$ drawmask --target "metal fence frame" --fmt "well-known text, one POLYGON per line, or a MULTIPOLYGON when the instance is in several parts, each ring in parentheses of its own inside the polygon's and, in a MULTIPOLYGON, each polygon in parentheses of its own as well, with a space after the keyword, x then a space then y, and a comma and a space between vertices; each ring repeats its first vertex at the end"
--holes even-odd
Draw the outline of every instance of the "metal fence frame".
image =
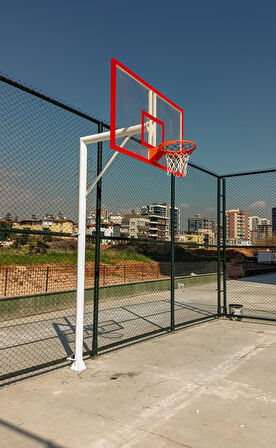
MULTIPOLYGON (((102 351, 113 347, 157 334, 161 332, 168 331, 172 332, 177 328, 183 325, 206 321, 206 317, 201 318, 182 324, 175 323, 175 257, 174 214, 173 212, 175 203, 175 177, 171 176, 170 196, 171 198, 171 238, 170 242, 171 254, 170 264, 171 268, 170 275, 170 325, 164 328, 145 333, 99 347, 98 341, 100 275, 100 247, 101 240, 105 239, 100 235, 101 212, 102 192, 102 179, 97 183, 96 200, 96 236, 87 236, 95 242, 95 257, 94 290, 93 334, 91 346, 91 350, 85 351, 83 355, 96 356, 102 351)), ((226 205, 227 193, 226 186, 227 178, 232 177, 258 175, 265 173, 269 173, 276 172, 276 169, 272 169, 248 172, 227 174, 221 175, 190 162, 189 165, 197 170, 215 178, 217 185, 217 244, 213 246, 217 249, 217 312, 208 318, 218 318, 230 315, 227 311, 226 254, 227 247, 235 248, 235 246, 227 246, 226 241, 226 205)), ((97 125, 99 134, 105 129, 109 130, 110 126, 106 123, 86 114, 55 99, 49 97, 41 93, 4 76, 0 75, 0 81, 27 93, 53 105, 92 122, 97 125)), ((7 380, 19 375, 24 375, 34 371, 61 363, 66 362, 67 357, 63 357, 58 359, 24 369, 19 370, 0 376, 0 380, 7 380)), ((26 230, 18 230, 1 228, 0 232, 5 232, 22 234, 41 235, 49 234, 42 231, 26 230)), ((102 142, 98 143, 97 160, 97 175, 102 171, 102 142)), ((52 231, 51 236, 67 237, 72 235, 52 231)), ((109 240, 130 240, 125 238, 108 237, 109 240)), ((137 239, 135 242, 150 242, 150 240, 137 239)), ((155 244, 164 243, 164 241, 154 241, 155 244)), ((262 248, 265 246, 250 246, 253 248, 262 248)), ((190 246, 186 242, 181 245, 190 246)), ((203 245, 197 245, 193 244, 193 247, 203 245)))
MULTIPOLYGON (((231 173, 218 176, 218 185, 219 183, 218 192, 218 225, 221 225, 222 229, 222 238, 218 239, 221 241, 219 252, 222 252, 223 280, 222 279, 223 286, 218 289, 218 295, 222 294, 223 299, 221 309, 221 316, 230 317, 230 314, 228 308, 227 281, 227 271, 226 266, 227 264, 226 249, 244 248, 248 248, 248 246, 238 245, 227 245, 226 238, 226 212, 227 190, 227 179, 232 178, 237 178, 245 176, 252 176, 270 173, 276 173, 276 168, 270 168, 272 169, 256 170, 244 172, 231 173)), ((244 313, 244 318, 271 321, 276 321, 276 318, 270 317, 268 318, 248 315, 244 313)), ((276 250, 276 246, 272 245, 269 246, 265 245, 251 245, 250 249, 269 249, 276 250)), ((219 304, 221 301, 219 297, 218 298, 219 304)), ((275 305, 275 311, 276 309, 276 303, 275 305)))

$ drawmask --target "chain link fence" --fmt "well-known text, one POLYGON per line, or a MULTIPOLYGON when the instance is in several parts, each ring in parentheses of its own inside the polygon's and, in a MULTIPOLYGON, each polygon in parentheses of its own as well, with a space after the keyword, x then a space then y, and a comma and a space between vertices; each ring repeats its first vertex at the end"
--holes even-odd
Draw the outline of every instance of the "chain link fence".
MULTIPOLYGON (((229 314, 229 304, 236 301, 244 306, 244 313, 250 317, 273 319, 275 311, 274 295, 274 263, 269 264, 258 259, 258 245, 274 251, 275 245, 273 230, 260 221, 258 230, 266 235, 265 241, 254 232, 235 239, 229 232, 229 209, 239 209, 253 216, 269 220, 269 210, 275 206, 273 197, 275 172, 247 177, 219 176, 211 171, 190 163, 186 179, 178 179, 131 158, 119 155, 87 199, 84 329, 83 352, 88 356, 146 337, 229 314), (252 245, 253 236, 259 244, 252 245)), ((79 139, 83 136, 103 132, 109 129, 108 125, 69 106, 7 78, 0 76, 1 115, 0 126, 1 163, 0 170, 0 306, 1 362, 0 380, 7 381, 19 375, 28 375, 35 371, 67 362, 75 349, 77 261, 79 139)), ((92 183, 100 169, 105 166, 112 155, 108 142, 89 146, 88 163, 88 186, 92 183)))
POLYGON ((223 180, 225 197, 225 248, 226 282, 224 306, 226 315, 230 315, 231 304, 241 305, 244 317, 262 319, 273 321, 276 317, 276 210, 275 206, 276 170, 268 170, 263 172, 235 174, 226 176, 223 180))

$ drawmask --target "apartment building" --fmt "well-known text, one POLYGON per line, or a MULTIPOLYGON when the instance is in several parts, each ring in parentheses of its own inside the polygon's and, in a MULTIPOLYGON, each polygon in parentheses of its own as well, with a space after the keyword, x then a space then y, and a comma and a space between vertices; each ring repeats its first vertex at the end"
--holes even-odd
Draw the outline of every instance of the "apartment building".
POLYGON ((264 243, 266 239, 267 240, 268 238, 268 240, 272 238, 272 225, 268 224, 264 224, 262 225, 258 225, 256 230, 252 230, 251 233, 251 240, 253 245, 256 245, 264 243))
POLYGON ((120 228, 121 236, 123 236, 129 238, 149 238, 149 229, 150 223, 148 218, 139 216, 140 215, 125 215, 122 220, 120 228))
POLYGON ((117 214, 109 213, 108 218, 109 222, 113 222, 112 223, 121 225, 123 219, 123 215, 119 214, 117 214))
POLYGON ((216 235, 212 230, 208 229, 200 229, 196 232, 200 235, 203 235, 204 239, 204 244, 207 245, 212 245, 216 244, 216 235))
MULTIPOLYGON (((102 222, 100 226, 100 235, 103 239, 104 238, 101 242, 102 245, 104 245, 112 243, 112 241, 107 237, 119 237, 120 235, 120 226, 117 224, 105 222, 102 222)), ((96 237, 96 224, 94 223, 92 224, 87 224, 86 229, 86 233, 96 237)))
MULTIPOLYGON (((94 224, 96 221, 96 211, 94 208, 93 211, 92 209, 87 217, 87 224, 94 224)), ((101 210, 101 222, 107 222, 109 221, 108 217, 109 218, 108 210, 103 208, 101 210)))
POLYGON ((49 215, 42 219, 34 218, 26 219, 18 221, 12 221, 12 229, 23 229, 21 230, 27 229, 32 230, 43 231, 47 230, 53 232, 65 233, 74 234, 75 226, 73 221, 69 219, 65 218, 55 218, 49 215))
POLYGON ((197 244, 204 245, 204 236, 203 234, 195 233, 185 233, 185 242, 188 243, 193 244, 197 244))
POLYGON ((188 218, 188 232, 198 232, 198 230, 207 229, 205 230, 210 230, 214 233, 216 233, 217 228, 217 224, 215 220, 205 217, 199 214, 196 214, 194 218, 188 218))
MULTIPOLYGON (((171 232, 171 209, 170 204, 166 203, 155 203, 142 207, 141 212, 141 216, 148 217, 150 226, 149 227, 149 238, 156 239, 169 240, 171 232)), ((174 233, 179 235, 180 229, 180 209, 175 206, 174 213, 174 233)))
POLYGON ((226 210, 226 236, 229 241, 237 241, 241 240, 245 241, 250 240, 249 221, 249 213, 238 209, 234 209, 232 210, 226 210))
POLYGON ((258 216, 249 216, 249 229, 251 233, 251 231, 255 231, 257 230, 259 225, 270 225, 271 223, 271 221, 269 219, 260 217, 258 216))

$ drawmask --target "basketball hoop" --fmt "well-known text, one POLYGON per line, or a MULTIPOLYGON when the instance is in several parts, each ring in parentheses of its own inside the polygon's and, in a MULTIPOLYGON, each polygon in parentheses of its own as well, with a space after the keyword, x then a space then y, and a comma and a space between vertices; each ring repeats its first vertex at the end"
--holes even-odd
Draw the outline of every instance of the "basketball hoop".
POLYGON ((173 140, 175 141, 170 141, 162 143, 158 146, 158 150, 162 153, 166 160, 167 168, 167 175, 176 174, 183 176, 186 176, 187 171, 188 163, 191 153, 195 150, 197 146, 194 142, 190 141, 180 140, 173 140))

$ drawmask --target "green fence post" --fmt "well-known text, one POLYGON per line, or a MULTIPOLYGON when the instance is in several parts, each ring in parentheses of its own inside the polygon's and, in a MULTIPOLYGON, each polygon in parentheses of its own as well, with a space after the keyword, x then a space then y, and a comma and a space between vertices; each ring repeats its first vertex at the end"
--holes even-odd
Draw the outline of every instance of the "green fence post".
POLYGON ((217 312, 219 318, 221 315, 221 179, 219 176, 217 179, 217 312))
POLYGON ((49 291, 48 290, 49 274, 49 265, 46 269, 46 273, 45 288, 45 292, 49 291))
POLYGON ((171 221, 171 230, 171 285, 171 308, 170 312, 171 316, 170 331, 174 331, 175 327, 175 293, 174 289, 175 271, 175 224, 174 226, 175 218, 175 177, 172 173, 171 176, 171 217, 170 215, 171 221))
POLYGON ((106 281, 105 283, 106 273, 106 265, 104 265, 103 268, 103 285, 105 285, 106 281))
MULTIPOLYGON (((99 303, 99 290, 100 268, 100 245, 101 237, 100 239, 101 211, 102 182, 102 178, 97 182, 96 197, 96 231, 95 254, 95 263, 94 286, 94 296, 93 319, 93 329, 92 352, 92 356, 97 356, 98 352, 98 325, 99 303)), ((99 175, 102 170, 102 142, 98 142, 97 159, 97 175, 99 175)), ((102 126, 101 122, 98 126, 98 132, 101 133, 102 131, 102 126)))
POLYGON ((8 276, 8 267, 6 267, 5 272, 5 276, 4 291, 4 296, 8 295, 7 294, 7 290, 8 276))
POLYGON ((226 231, 226 180, 224 177, 222 180, 222 204, 223 224, 223 314, 227 316, 227 302, 226 281, 226 231))

